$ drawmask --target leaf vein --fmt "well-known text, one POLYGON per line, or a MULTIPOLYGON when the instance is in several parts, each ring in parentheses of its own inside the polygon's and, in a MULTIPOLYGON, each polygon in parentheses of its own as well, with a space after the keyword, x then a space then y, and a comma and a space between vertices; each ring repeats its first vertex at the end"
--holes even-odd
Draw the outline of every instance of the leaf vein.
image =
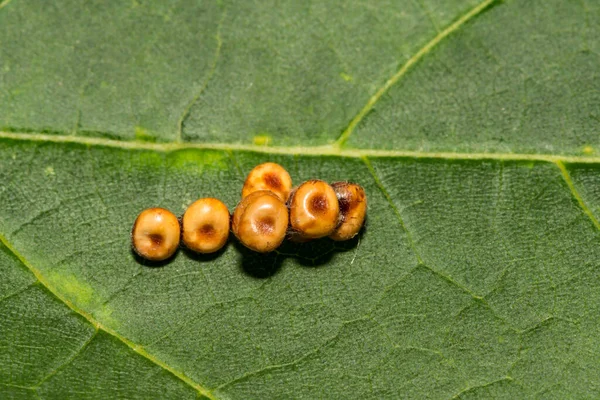
POLYGON ((567 169, 564 164, 561 160, 556 160, 555 163, 561 172, 562 175, 573 196, 577 201, 583 212, 586 214, 597 229, 600 230, 600 223, 594 215, 591 210, 586 204, 576 188, 567 169))
POLYGON ((216 400, 213 394, 208 390, 187 376, 182 372, 176 370, 146 351, 139 345, 124 337, 114 330, 108 327, 103 325, 98 321, 89 313, 81 309, 63 296, 45 277, 40 271, 36 268, 19 252, 14 247, 1 233, 0 235, 0 242, 19 259, 22 264, 36 277, 38 281, 58 299, 73 311, 84 318, 98 330, 101 330, 114 337, 130 348, 136 353, 152 362, 170 373, 185 383, 193 388, 200 394, 212 400, 216 400))
POLYGON ((337 339, 341 331, 341 327, 340 330, 332 337, 328 339, 321 345, 292 361, 285 363, 266 366, 258 370, 249 372, 217 387, 215 390, 219 390, 237 383, 242 382, 256 376, 273 371, 293 367, 297 365, 309 357, 318 353, 322 350, 333 344, 337 339))
POLYGON ((84 351, 97 335, 98 331, 97 326, 92 334, 71 356, 67 358, 67 360, 55 368, 51 371, 37 383, 31 387, 34 389, 38 389, 45 382, 51 378, 55 375, 61 370, 73 362, 77 357, 79 355, 84 351))
POLYGON ((367 157, 364 157, 363 160, 368 170, 371 174, 376 184, 392 208, 402 228, 406 234, 408 242, 419 264, 423 264, 423 261, 417 249, 413 238, 411 232, 407 228, 404 222, 399 210, 393 201, 390 195, 379 178, 378 174, 375 171, 367 157))
POLYGON ((462 398, 462 395, 475 390, 491 386, 498 383, 507 381, 512 383, 513 379, 513 378, 509 376, 505 376, 505 377, 486 383, 480 385, 472 386, 466 388, 462 390, 458 393, 450 398, 450 400, 462 398))
POLYGON ((559 161, 566 163, 600 164, 600 157, 592 156, 559 155, 532 153, 445 152, 430 152, 403 150, 355 149, 348 148, 340 149, 330 145, 320 146, 268 146, 234 143, 187 143, 168 142, 156 143, 137 141, 125 141, 94 137, 75 136, 58 134, 30 133, 21 133, 0 131, 0 139, 38 143, 79 144, 85 146, 93 146, 115 148, 126 150, 148 150, 160 152, 172 152, 189 149, 206 150, 218 150, 227 152, 236 151, 243 151, 268 154, 327 156, 349 158, 357 158, 372 157, 379 158, 386 157, 390 158, 423 159, 494 161, 527 161, 555 163, 559 161))
POLYGON ((217 27, 217 31, 215 35, 216 45, 215 53, 213 61, 207 76, 201 86, 199 90, 186 106, 178 122, 178 127, 176 139, 176 142, 183 142, 183 131, 185 122, 189 118, 192 109, 206 89, 213 76, 214 76, 220 55, 222 46, 222 39, 220 33, 223 21, 227 12, 224 10, 217 27))
POLYGON ((483 296, 478 295, 470 289, 451 277, 426 264, 421 257, 417 249, 413 238, 411 232, 407 229, 405 224, 399 211, 368 159, 364 156, 363 160, 374 179, 376 184, 379 188, 390 205, 393 209, 399 221, 401 226, 406 233, 408 242, 414 253, 419 264, 417 268, 420 266, 428 270, 436 276, 469 295, 474 301, 479 303, 491 312, 494 317, 506 324, 509 328, 514 330, 510 323, 500 316, 495 311, 483 296))
POLYGON ((457 30, 467 22, 482 12, 498 0, 486 0, 481 3, 469 11, 452 24, 442 31, 437 35, 423 47, 416 52, 393 76, 389 78, 379 90, 369 99, 367 103, 351 121, 348 126, 342 133, 337 140, 334 145, 339 148, 344 145, 356 127, 371 110, 383 95, 410 70, 412 66, 418 62, 444 39, 457 30))
POLYGON ((26 291, 30 288, 36 284, 36 282, 34 282, 22 287, 15 291, 8 294, 3 297, 0 298, 0 303, 1 303, 21 294, 22 293, 26 291))

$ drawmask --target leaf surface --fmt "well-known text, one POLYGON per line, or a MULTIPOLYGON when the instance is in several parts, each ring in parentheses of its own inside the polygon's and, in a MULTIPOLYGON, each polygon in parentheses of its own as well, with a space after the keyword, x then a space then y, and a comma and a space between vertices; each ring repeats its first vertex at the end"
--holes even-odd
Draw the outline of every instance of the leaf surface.
POLYGON ((166 2, 29 2, 4 0, 0 5, 0 393, 2 398, 187 398, 232 399, 265 398, 598 398, 600 346, 596 332, 600 321, 600 189, 598 146, 600 76, 597 68, 600 7, 592 2, 530 1, 474 1, 166 2), (273 255, 252 254, 233 241, 215 256, 199 256, 181 250, 172 262, 160 267, 146 265, 132 255, 128 238, 134 218, 145 207, 162 206, 180 215, 197 197, 219 197, 233 210, 246 174, 254 165, 267 161, 282 163, 297 183, 313 178, 356 181, 365 187, 369 202, 368 224, 361 236, 345 244, 324 240, 301 245, 286 243, 273 255))

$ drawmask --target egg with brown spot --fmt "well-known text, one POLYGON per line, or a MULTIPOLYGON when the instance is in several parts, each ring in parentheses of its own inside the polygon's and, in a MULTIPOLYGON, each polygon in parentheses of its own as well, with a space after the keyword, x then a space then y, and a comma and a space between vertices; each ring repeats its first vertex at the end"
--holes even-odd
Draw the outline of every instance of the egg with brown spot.
POLYGON ((367 200, 365 190, 359 185, 354 183, 344 182, 336 182, 331 185, 335 191, 340 207, 340 221, 338 225, 329 237, 337 241, 349 240, 358 234, 364 224, 367 210, 367 200))
POLYGON ((259 165, 251 170, 246 179, 242 189, 242 198, 244 198, 256 191, 263 190, 269 190, 279 197, 283 202, 287 201, 292 185, 292 181, 290 175, 281 165, 272 162, 268 162, 259 165))
POLYGON ((288 210, 285 205, 277 195, 270 191, 264 190, 252 192, 239 203, 234 212, 232 220, 232 231, 241 243, 248 248, 255 251, 263 253, 269 252, 274 250, 281 244, 285 237, 287 230, 289 217, 288 210))
POLYGON ((176 216, 168 210, 161 208, 151 208, 143 211, 139 214, 134 223, 131 234, 132 247, 139 256, 152 261, 162 261, 167 259, 173 255, 179 246, 180 240, 180 227, 179 222, 176 216))
POLYGON ((327 236, 334 230, 338 223, 339 213, 339 205, 335 192, 331 186, 325 182, 320 180, 311 180, 304 183, 291 193, 289 202, 290 214, 290 222, 292 233, 292 237, 296 240, 301 241, 307 239, 314 239, 327 236))
POLYGON ((212 253, 221 249, 226 243, 229 236, 230 224, 230 215, 228 210, 224 203, 215 198, 202 198, 191 204, 187 209, 182 218, 182 238, 183 242, 188 249, 201 253, 212 253))

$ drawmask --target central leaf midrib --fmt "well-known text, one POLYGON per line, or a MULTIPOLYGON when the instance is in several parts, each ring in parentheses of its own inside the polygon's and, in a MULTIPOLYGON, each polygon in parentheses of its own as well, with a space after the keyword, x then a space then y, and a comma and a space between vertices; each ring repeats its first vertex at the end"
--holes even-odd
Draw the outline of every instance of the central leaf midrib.
POLYGON ((346 148, 339 148, 334 145, 312 146, 265 146, 235 143, 219 143, 161 142, 157 143, 137 141, 118 140, 94 137, 55 134, 6 132, 0 131, 0 140, 10 140, 47 143, 78 144, 89 146, 109 147, 127 150, 148 150, 160 152, 171 152, 190 149, 226 151, 243 151, 270 154, 322 156, 348 158, 381 157, 390 158, 423 159, 494 161, 532 161, 536 162, 600 164, 600 156, 587 156, 535 153, 467 152, 438 151, 391 150, 346 148))

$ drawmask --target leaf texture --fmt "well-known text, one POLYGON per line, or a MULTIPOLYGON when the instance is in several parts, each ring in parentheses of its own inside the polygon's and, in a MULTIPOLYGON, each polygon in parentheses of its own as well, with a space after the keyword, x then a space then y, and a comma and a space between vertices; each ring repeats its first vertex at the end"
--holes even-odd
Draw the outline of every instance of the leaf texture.
POLYGON ((7 399, 122 398, 222 399, 279 398, 588 398, 599 397, 600 251, 600 158, 596 157, 600 84, 597 65, 600 8, 592 2, 530 1, 332 1, 310 2, 232 1, 30 2, 7 0, 0 3, 0 396, 7 399), (182 250, 167 266, 151 266, 133 257, 128 240, 132 223, 143 207, 162 206, 180 215, 197 197, 220 197, 232 211, 238 201, 246 172, 265 160, 285 165, 296 183, 313 178, 356 181, 365 187, 370 204, 366 230, 351 242, 319 241, 284 245, 272 255, 252 254, 233 241, 215 256, 200 256, 182 250))

